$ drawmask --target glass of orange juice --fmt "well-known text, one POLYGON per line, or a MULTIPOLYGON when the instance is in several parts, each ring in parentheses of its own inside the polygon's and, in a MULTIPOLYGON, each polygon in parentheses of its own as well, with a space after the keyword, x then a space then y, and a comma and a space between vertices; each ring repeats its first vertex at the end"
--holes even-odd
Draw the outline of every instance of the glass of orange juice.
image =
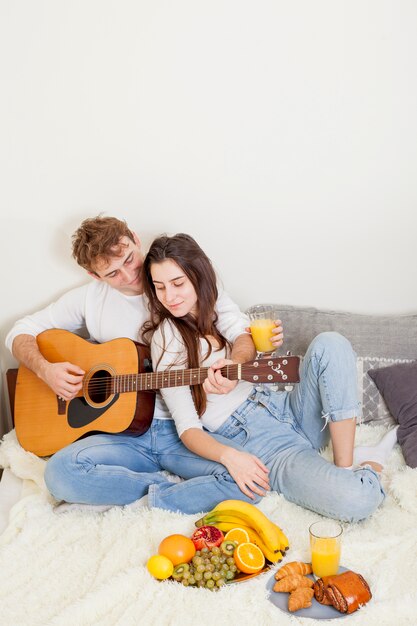
POLYGON ((340 524, 332 520, 314 522, 309 529, 312 566, 314 576, 318 578, 337 574, 339 569, 341 549, 341 538, 343 530, 340 524))
POLYGON ((272 305, 256 305, 249 308, 247 312, 250 320, 250 329, 256 350, 260 353, 268 353, 272 352, 276 349, 271 340, 273 335, 272 331, 275 327, 275 321, 278 316, 276 308, 272 305))

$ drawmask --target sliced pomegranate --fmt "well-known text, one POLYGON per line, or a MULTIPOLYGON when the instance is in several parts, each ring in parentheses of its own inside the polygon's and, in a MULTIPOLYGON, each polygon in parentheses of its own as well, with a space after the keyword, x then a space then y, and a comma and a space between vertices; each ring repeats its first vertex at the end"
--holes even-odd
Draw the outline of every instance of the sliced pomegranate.
POLYGON ((222 531, 216 527, 211 525, 207 525, 199 528, 195 530, 191 538, 195 546, 196 550, 200 550, 206 547, 206 548, 210 549, 221 544, 224 539, 224 535, 222 531))

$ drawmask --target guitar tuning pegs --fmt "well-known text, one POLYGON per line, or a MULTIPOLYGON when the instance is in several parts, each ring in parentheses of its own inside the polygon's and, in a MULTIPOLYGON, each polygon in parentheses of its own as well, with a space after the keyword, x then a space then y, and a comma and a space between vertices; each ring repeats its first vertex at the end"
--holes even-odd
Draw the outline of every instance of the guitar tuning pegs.
POLYGON ((291 356, 291 351, 289 351, 291 350, 287 351, 287 356, 291 356))

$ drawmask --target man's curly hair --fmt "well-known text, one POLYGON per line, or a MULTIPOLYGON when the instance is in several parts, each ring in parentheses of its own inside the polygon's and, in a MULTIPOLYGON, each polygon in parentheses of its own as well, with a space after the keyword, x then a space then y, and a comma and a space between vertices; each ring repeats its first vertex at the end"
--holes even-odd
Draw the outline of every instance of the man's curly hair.
POLYGON ((105 217, 98 215, 97 217, 85 219, 72 236, 72 255, 79 265, 88 271, 95 273, 94 267, 98 259, 108 262, 113 258, 121 255, 123 246, 120 242, 121 238, 125 236, 134 242, 134 236, 124 220, 120 220, 114 217, 105 217))

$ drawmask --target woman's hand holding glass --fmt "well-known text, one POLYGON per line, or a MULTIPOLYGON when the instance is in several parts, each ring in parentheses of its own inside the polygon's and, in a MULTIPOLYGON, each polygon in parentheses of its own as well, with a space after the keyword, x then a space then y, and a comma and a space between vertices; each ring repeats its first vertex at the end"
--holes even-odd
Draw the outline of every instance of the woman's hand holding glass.
POLYGON ((272 331, 271 343, 273 344, 275 348, 279 348, 283 343, 284 334, 283 333, 283 328, 281 320, 274 320, 275 326, 272 331))
POLYGON ((225 466, 240 489, 249 498, 254 499, 254 493, 263 497, 270 488, 268 475, 270 470, 255 455, 226 446, 220 462, 225 466))
MULTIPOLYGON (((276 325, 272 329, 272 334, 269 339, 274 348, 277 349, 282 346, 284 338, 283 328, 281 320, 277 319, 272 322, 276 325)), ((248 333, 252 333, 250 327, 248 327, 245 329, 248 333)))

